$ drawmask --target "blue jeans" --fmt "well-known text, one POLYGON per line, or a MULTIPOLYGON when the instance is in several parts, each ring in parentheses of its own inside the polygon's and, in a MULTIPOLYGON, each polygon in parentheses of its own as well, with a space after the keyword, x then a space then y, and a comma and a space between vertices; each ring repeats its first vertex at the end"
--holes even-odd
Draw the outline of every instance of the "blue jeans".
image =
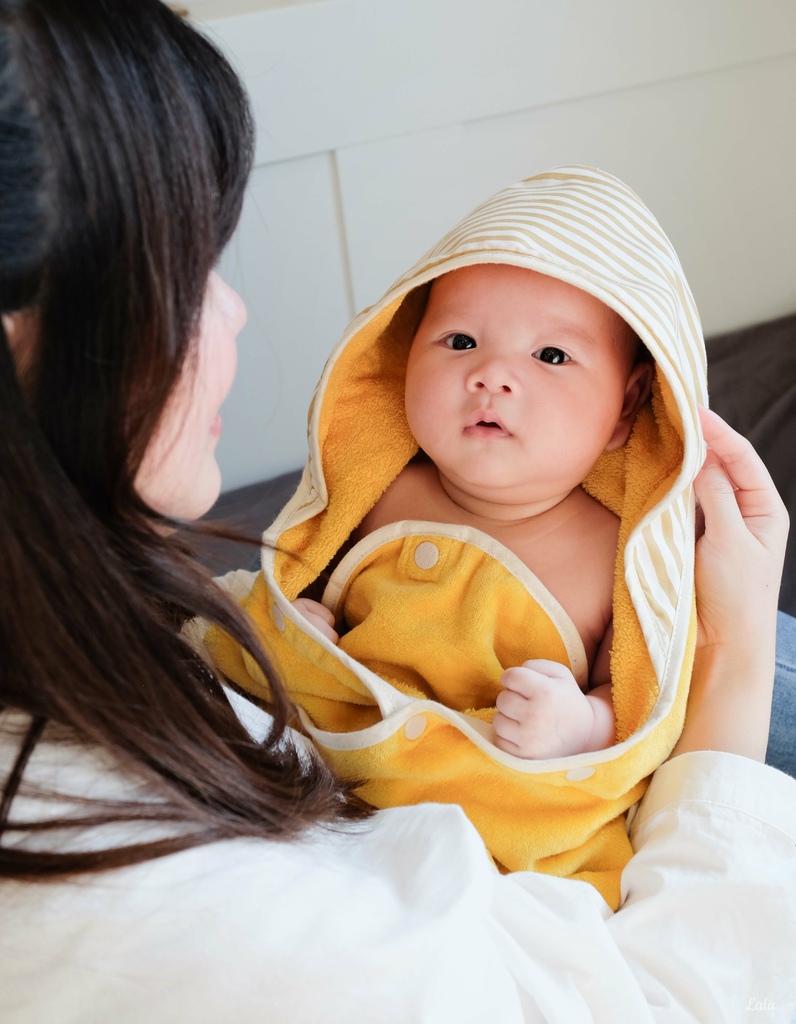
POLYGON ((765 762, 796 778, 796 619, 780 611, 778 615, 776 655, 776 671, 770 732, 765 762))

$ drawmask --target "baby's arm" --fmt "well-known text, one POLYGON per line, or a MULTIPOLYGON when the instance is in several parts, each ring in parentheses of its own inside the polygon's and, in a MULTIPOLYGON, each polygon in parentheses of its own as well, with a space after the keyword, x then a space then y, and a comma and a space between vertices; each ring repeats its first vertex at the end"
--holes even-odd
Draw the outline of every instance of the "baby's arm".
POLYGON ((322 604, 308 598, 298 598, 293 603, 293 607, 335 645, 339 638, 334 628, 334 617, 331 611, 322 604))
POLYGON ((526 661, 522 666, 506 670, 501 677, 502 690, 497 699, 497 713, 493 720, 496 746, 519 757, 537 759, 559 757, 603 749, 615 742, 615 720, 611 695, 611 683, 599 681, 608 677, 608 658, 612 631, 609 627, 595 660, 592 677, 593 688, 587 693, 582 692, 571 671, 560 663, 541 659, 526 661))

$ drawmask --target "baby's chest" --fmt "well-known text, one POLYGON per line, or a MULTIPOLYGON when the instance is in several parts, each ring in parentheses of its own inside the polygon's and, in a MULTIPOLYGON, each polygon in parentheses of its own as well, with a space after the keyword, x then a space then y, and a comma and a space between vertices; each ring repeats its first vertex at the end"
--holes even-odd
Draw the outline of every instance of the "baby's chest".
POLYGON ((401 522, 376 531, 354 547, 335 570, 324 593, 324 604, 349 627, 372 634, 382 656, 387 636, 403 652, 424 650, 430 645, 448 661, 461 651, 465 662, 494 661, 496 670, 520 664, 529 658, 546 658, 570 665, 576 677, 586 679, 589 666, 581 637, 567 612, 543 583, 512 552, 491 536, 465 527, 421 522, 401 522))
POLYGON ((500 541, 513 552, 559 603, 573 623, 581 637, 590 667, 611 619, 615 565, 615 544, 597 531, 594 535, 575 537, 553 532, 541 538, 535 537, 501 536, 500 541))

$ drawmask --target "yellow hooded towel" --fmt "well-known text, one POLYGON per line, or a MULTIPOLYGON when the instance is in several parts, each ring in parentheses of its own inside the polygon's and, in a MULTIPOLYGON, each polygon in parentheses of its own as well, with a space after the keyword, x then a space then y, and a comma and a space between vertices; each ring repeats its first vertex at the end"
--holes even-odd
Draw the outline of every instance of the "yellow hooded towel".
MULTIPOLYGON (((695 304, 672 246, 647 208, 621 181, 595 168, 566 166, 522 181, 483 203, 391 287, 382 300, 355 318, 325 367, 310 411, 308 462, 296 493, 264 536, 262 569, 244 605, 261 630, 266 650, 297 706, 304 729, 340 776, 363 781, 359 793, 377 808, 429 801, 459 803, 478 829, 498 866, 505 870, 531 869, 590 881, 615 909, 619 901, 619 876, 631 853, 624 814, 643 794, 648 776, 670 753, 682 728, 696 632, 693 580, 694 517, 691 484, 703 458, 696 406, 707 402, 704 344, 695 304), (418 449, 403 412, 406 357, 424 307, 427 282, 457 268, 480 263, 512 264, 549 275, 586 291, 616 311, 636 332, 656 362, 653 391, 623 448, 602 455, 584 483, 585 490, 621 518, 613 601, 612 693, 618 742, 606 750, 550 760, 523 760, 501 751, 490 739, 491 710, 467 691, 458 702, 435 699, 439 692, 403 682, 392 672, 379 674, 321 636, 290 604, 309 585, 319 581, 365 516, 418 449)), ((509 653, 502 667, 545 655, 570 665, 576 677, 584 675, 582 644, 565 615, 520 561, 495 540, 469 528, 425 523, 404 523, 365 537, 336 567, 324 600, 333 607, 345 599, 362 562, 382 564, 381 571, 444 581, 465 546, 474 553, 483 613, 516 642, 529 625, 521 618, 501 623, 505 608, 533 608, 533 631, 544 635, 543 651, 509 653), (488 608, 491 593, 507 593, 514 596, 488 608)), ((457 666, 447 640, 434 649, 434 629, 420 629, 427 612, 398 604, 381 627, 412 639, 414 660, 457 666)), ((253 662, 220 631, 212 629, 205 643, 218 668, 244 689, 267 699, 267 685, 253 662)), ((478 602, 467 609, 463 635, 479 638, 478 602)), ((378 668, 378 648, 369 661, 378 668)), ((465 617, 466 585, 460 610, 465 617)))

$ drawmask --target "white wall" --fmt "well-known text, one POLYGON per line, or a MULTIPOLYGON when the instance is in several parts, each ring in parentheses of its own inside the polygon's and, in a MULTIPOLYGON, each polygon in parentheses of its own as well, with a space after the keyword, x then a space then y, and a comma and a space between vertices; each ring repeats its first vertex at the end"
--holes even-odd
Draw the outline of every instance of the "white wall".
MULTIPOLYGON (((268 0, 227 0, 229 16, 205 21, 207 29, 237 65, 252 96, 258 128, 257 162, 242 221, 221 268, 248 302, 250 321, 241 337, 239 378, 224 410, 224 435, 218 452, 228 489, 299 466, 304 462, 306 409, 323 362, 354 312, 375 300, 425 249, 477 203, 510 182, 559 163, 594 163, 628 180, 656 213, 679 251, 709 334, 796 311, 796 3, 790 0, 322 0, 315 2, 268 0)), ((193 0, 197 19, 218 12, 220 0, 193 0)))

